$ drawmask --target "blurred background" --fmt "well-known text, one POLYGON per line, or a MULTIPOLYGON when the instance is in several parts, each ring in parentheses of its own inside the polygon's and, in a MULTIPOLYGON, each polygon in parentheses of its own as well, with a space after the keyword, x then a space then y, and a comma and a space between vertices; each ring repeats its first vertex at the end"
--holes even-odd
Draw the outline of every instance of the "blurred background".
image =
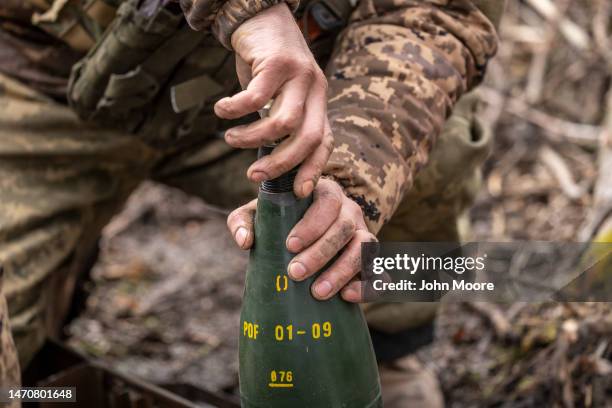
MULTIPOLYGON (((548 240, 569 241, 612 240, 612 152, 612 96, 610 92, 612 68, 612 2, 608 0, 510 0, 500 29, 501 45, 498 56, 490 65, 486 81, 480 89, 483 101, 482 120, 494 129, 495 147, 485 167, 485 183, 471 214, 471 240, 548 240)), ((86 289, 91 293, 84 312, 67 329, 71 344, 92 355, 106 359, 121 370, 158 382, 189 382, 205 388, 232 392, 237 389, 237 342, 239 313, 247 254, 235 248, 225 228, 225 213, 179 192, 153 183, 144 183, 106 230, 101 244, 101 256, 86 289)), ((488 305, 469 303, 444 306, 437 324, 436 342, 418 354, 439 375, 449 407, 494 407, 612 407, 612 305, 605 303, 572 303, 488 305)))

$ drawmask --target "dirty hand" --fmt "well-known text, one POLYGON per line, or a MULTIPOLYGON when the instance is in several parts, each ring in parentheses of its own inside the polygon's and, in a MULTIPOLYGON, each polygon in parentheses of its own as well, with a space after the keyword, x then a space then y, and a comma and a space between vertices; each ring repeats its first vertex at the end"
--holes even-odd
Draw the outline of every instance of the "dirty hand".
MULTIPOLYGON (((333 257, 342 252, 329 269, 320 275, 312 286, 311 290, 314 297, 321 300, 328 299, 340 290, 343 299, 350 302, 360 302, 362 298, 362 284, 356 279, 361 267, 361 243, 377 241, 376 237, 367 229, 361 209, 355 202, 346 196, 342 189, 336 182, 323 178, 317 185, 314 191, 314 202, 303 217, 288 235, 286 245, 289 251, 297 254, 289 264, 288 275, 297 282, 306 279, 322 269, 333 257)), ((230 214, 227 221, 228 227, 238 245, 245 250, 252 246, 254 237, 253 222, 257 199, 237 209, 230 214)))
POLYGON ((255 148, 289 135, 271 154, 255 162, 247 171, 247 175, 253 182, 259 182, 277 177, 302 163, 294 183, 295 195, 305 197, 311 193, 333 148, 333 139, 327 117, 327 82, 309 49, 286 3, 281 3, 265 10, 243 23, 232 35, 232 45, 236 53, 236 69, 244 90, 236 95, 224 98, 216 103, 215 112, 220 118, 235 119, 257 111, 264 107, 270 99, 275 98, 270 114, 265 118, 248 125, 234 127, 226 132, 225 138, 229 145, 239 148, 255 148))

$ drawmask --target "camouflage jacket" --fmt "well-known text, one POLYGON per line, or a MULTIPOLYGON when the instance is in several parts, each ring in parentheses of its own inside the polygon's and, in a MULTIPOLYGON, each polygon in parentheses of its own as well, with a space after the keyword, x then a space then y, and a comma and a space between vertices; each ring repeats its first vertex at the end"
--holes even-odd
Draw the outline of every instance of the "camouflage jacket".
MULTIPOLYGON (((405 193, 412 185, 414 176, 427 162, 429 153, 444 122, 458 98, 481 81, 488 61, 496 52, 497 36, 493 20, 497 20, 504 0, 360 0, 350 19, 348 27, 341 33, 326 72, 329 79, 329 116, 334 134, 336 146, 324 174, 338 181, 349 195, 362 206, 370 231, 377 232, 390 219, 405 193)), ((231 32, 243 21, 255 13, 282 0, 179 0, 190 26, 200 29, 211 27, 218 39, 229 49, 231 32)), ((21 20, 12 17, 9 23, 21 22, 22 28, 36 7, 32 6, 17 12, 19 5, 44 3, 51 0, 7 0, 0 5, 1 33, 6 30, 6 16, 20 16, 21 20)), ((146 0, 158 4, 177 0, 146 0)))
POLYGON ((497 20, 504 5, 502 0, 477 1, 465 0, 361 0, 351 19, 349 26, 337 41, 332 59, 326 70, 329 81, 329 102, 328 111, 336 145, 324 173, 341 183, 348 195, 362 206, 370 230, 376 233, 392 216, 406 191, 411 188, 415 174, 427 163, 430 151, 445 121, 459 97, 479 83, 483 77, 488 61, 496 52, 498 40, 493 20, 497 20), (480 10, 483 5, 489 10, 490 19, 480 10))
MULTIPOLYGON (((0 0, 0 71, 21 81, 48 95, 64 100, 67 82, 71 67, 75 64, 96 41, 110 21, 105 8, 113 8, 124 0, 0 0), (75 46, 70 46, 64 41, 58 40, 58 34, 65 35, 69 31, 75 38, 75 46), (83 19, 87 21, 82 32, 77 32, 70 26, 83 19), (97 20, 88 18, 92 14, 102 18, 97 20)), ((242 22, 257 13, 282 1, 286 2, 294 9, 298 6, 298 0, 144 0, 141 6, 143 12, 163 6, 172 7, 171 3, 180 3, 190 24, 200 29, 210 28, 222 44, 231 49, 230 38, 232 33, 242 22)))
MULTIPOLYGON (((498 40, 495 28, 504 6, 504 0, 361 0, 351 16, 348 26, 336 41, 334 53, 326 69, 329 85, 329 101, 328 112, 336 145, 323 175, 340 183, 347 194, 362 207, 369 229, 375 233, 391 218, 406 192, 411 188, 415 174, 427 163, 429 153, 445 121, 459 97, 482 81, 489 60, 496 53, 498 40)), ((248 0, 232 0, 223 5, 214 20, 213 31, 224 45, 230 49, 229 37, 235 28, 251 14, 248 0)), ((200 29, 209 24, 206 15, 209 0, 180 0, 191 27, 200 29)), ((265 6, 276 4, 274 0, 265 6)))

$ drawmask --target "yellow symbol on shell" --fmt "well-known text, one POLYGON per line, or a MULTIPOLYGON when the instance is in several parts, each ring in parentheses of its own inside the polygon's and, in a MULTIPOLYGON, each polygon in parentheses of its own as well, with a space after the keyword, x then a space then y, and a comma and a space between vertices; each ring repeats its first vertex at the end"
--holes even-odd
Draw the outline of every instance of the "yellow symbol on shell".
POLYGON ((270 383, 267 385, 271 388, 291 388, 294 386, 293 381, 293 371, 278 371, 272 370, 270 374, 270 383))
POLYGON ((286 291, 287 291, 288 287, 288 277, 285 275, 277 275, 276 280, 276 288, 277 292, 286 291))

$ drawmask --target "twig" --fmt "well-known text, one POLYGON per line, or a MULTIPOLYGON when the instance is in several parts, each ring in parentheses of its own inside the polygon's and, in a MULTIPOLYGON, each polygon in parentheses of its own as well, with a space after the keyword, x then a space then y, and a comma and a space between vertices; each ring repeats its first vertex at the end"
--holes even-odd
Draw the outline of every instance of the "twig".
POLYGON ((481 87, 479 92, 488 103, 505 104, 505 110, 513 115, 521 118, 545 130, 552 139, 557 142, 567 140, 582 146, 592 148, 597 146, 600 136, 600 127, 596 126, 571 122, 552 116, 536 109, 518 98, 508 97, 491 88, 485 87, 481 87))
POLYGON ((525 0, 530 5, 539 13, 552 23, 557 24, 559 31, 567 41, 571 45, 578 50, 585 51, 590 48, 590 37, 582 28, 568 18, 562 15, 554 3, 550 0, 525 0))
POLYGON ((566 196, 572 200, 577 200, 584 196, 586 190, 575 182, 567 164, 563 158, 558 153, 548 146, 543 146, 539 152, 539 156, 543 163, 550 171, 552 176, 555 177, 561 189, 566 196))
POLYGON ((612 43, 608 36, 608 24, 610 13, 610 5, 609 0, 596 0, 596 9, 597 11, 592 21, 592 29, 594 38, 594 42, 597 49, 607 63, 610 71, 612 72, 612 43))
POLYGON ((598 177, 595 184, 594 201, 594 205, 590 215, 586 224, 579 233, 580 242, 590 242, 600 231, 603 226, 612 219, 612 87, 608 90, 607 107, 607 112, 601 132, 598 159, 599 164, 598 169, 598 177))
POLYGON ((515 25, 506 25, 503 32, 503 41, 519 42, 535 46, 544 45, 545 32, 541 28, 523 24, 517 24, 515 25))
POLYGON ((549 53, 551 48, 550 47, 551 42, 547 41, 545 44, 549 46, 539 47, 536 49, 532 58, 532 62, 529 71, 525 93, 527 101, 532 104, 540 101, 542 94, 546 69, 548 62, 549 53))

